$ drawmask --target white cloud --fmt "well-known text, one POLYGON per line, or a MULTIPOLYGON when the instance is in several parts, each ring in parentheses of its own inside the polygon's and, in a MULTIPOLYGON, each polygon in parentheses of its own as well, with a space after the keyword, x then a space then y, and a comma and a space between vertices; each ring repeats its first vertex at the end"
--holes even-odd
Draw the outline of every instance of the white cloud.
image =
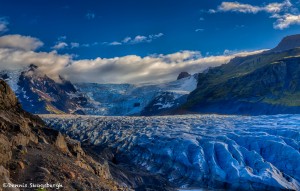
POLYGON ((150 37, 149 39, 145 36, 137 35, 139 36, 136 36, 133 40, 129 41, 133 44, 144 42, 146 42, 150 40, 151 41, 150 37))
POLYGON ((291 2, 288 0, 283 1, 285 2, 279 3, 271 3, 267 5, 264 7, 263 8, 266 12, 271 13, 278 13, 284 11, 285 11, 289 8, 293 6, 291 2))
POLYGON ((73 61, 72 64, 67 67, 62 71, 62 75, 74 82, 85 82, 108 83, 157 83, 171 81, 175 79, 180 72, 185 71, 192 73, 201 72, 210 67, 214 67, 229 62, 234 56, 245 56, 247 55, 261 52, 262 51, 236 53, 231 55, 214 56, 202 57, 199 51, 182 51, 171 54, 163 55, 162 54, 143 57, 132 55, 122 57, 108 58, 98 58, 91 60, 83 60, 73 61))
POLYGON ((157 39, 163 36, 165 34, 161 33, 157 33, 159 34, 151 34, 147 36, 139 35, 138 35, 134 37, 125 37, 122 41, 118 42, 120 41, 115 41, 108 43, 106 42, 102 44, 110 45, 114 45, 113 46, 117 45, 128 44, 134 44, 145 43, 145 42, 149 43, 156 39, 157 39))
POLYGON ((91 20, 95 18, 96 14, 94 12, 90 11, 87 13, 86 13, 85 17, 89 20, 91 20))
POLYGON ((222 2, 221 4, 216 11, 222 12, 226 12, 230 11, 234 12, 251 13, 256 13, 261 10, 261 8, 257 6, 253 6, 249 4, 242 4, 238 2, 222 2))
POLYGON ((53 79, 58 80, 58 76, 70 62, 72 58, 68 55, 58 55, 55 51, 47 53, 45 52, 37 52, 25 50, 18 49, 4 48, 0 48, 0 70, 13 70, 22 69, 32 64, 39 66, 39 70, 43 71, 45 73, 53 79))
POLYGON ((43 41, 42 43, 39 39, 28 36, 14 35, 6 35, 0 37, 0 48, 10 48, 26 50, 35 50, 40 47, 43 46, 43 41))
POLYGON ((199 29, 195 29, 195 32, 203 32, 204 30, 205 29, 197 28, 199 29))
POLYGON ((121 45, 122 43, 115 41, 110 43, 109 44, 109 45, 116 46, 117 45, 121 45))
POLYGON ((274 29, 279 29, 281 30, 287 28, 291 25, 300 24, 300 14, 298 14, 299 10, 295 7, 293 5, 290 0, 286 0, 280 3, 274 2, 276 3, 271 3, 261 6, 255 6, 253 5, 240 3, 236 1, 234 2, 222 2, 220 6, 215 10, 211 9, 207 12, 211 13, 224 12, 231 12, 250 13, 255 14, 259 12, 265 12, 271 14, 270 18, 276 19, 276 20, 273 24, 274 29))
POLYGON ((80 44, 76 42, 71 42, 70 44, 71 48, 79 48, 80 46, 80 44))
POLYGON ((220 6, 218 6, 217 10, 212 10, 208 11, 211 13, 220 12, 236 12, 247 13, 251 13, 255 14, 262 11, 269 13, 278 13, 292 7, 292 3, 288 0, 286 0, 281 3, 271 3, 264 6, 255 6, 253 5, 240 3, 236 1, 234 2, 222 2, 220 6))
POLYGON ((58 36, 58 41, 63 41, 67 39, 67 37, 65 36, 60 36, 59 38, 58 36))
POLYGON ((277 29, 282 29, 280 30, 287 28, 291 25, 298 24, 299 26, 300 22, 300 15, 286 14, 284 15, 274 15, 273 18, 277 18, 277 20, 274 24, 274 28, 277 29))
POLYGON ((51 48, 57 50, 58 50, 66 48, 68 45, 66 42, 58 42, 51 48))
POLYGON ((130 37, 125 37, 122 41, 123 43, 127 43, 131 41, 133 39, 130 37))
POLYGON ((8 31, 8 25, 9 23, 5 17, 0 17, 0 33, 8 31))

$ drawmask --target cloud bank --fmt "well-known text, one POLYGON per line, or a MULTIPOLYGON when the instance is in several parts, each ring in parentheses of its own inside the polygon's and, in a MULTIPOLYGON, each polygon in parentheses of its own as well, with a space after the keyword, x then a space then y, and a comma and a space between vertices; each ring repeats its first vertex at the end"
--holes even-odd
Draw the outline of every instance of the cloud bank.
POLYGON ((61 75, 73 82, 117 83, 160 83, 175 80, 177 76, 180 72, 185 71, 192 73, 201 72, 210 67, 214 67, 229 62, 234 56, 243 56, 262 52, 260 51, 235 53, 226 55, 203 57, 199 51, 182 51, 165 55, 161 54, 142 57, 135 55, 130 55, 122 57, 108 58, 102 58, 78 60, 73 60, 72 56, 59 54, 55 51, 49 52, 35 52, 34 50, 42 44, 38 39, 30 37, 26 37, 18 35, 7 35, 0 38, 0 39, 5 39, 5 43, 2 44, 8 44, 11 46, 1 46, 1 41, 0 42, 0 70, 10 70, 23 69, 29 65, 34 64, 38 66, 40 70, 55 80, 59 80, 58 75, 61 75), (15 43, 6 43, 14 40, 19 38, 19 42, 23 42, 23 44, 15 43))
POLYGON ((0 39, 0 48, 9 48, 25 50, 29 51, 30 50, 35 50, 40 47, 43 46, 43 41, 42 43, 39 39, 28 36, 23 36, 19 35, 15 34, 17 35, 9 35, 1 36, 0 39))

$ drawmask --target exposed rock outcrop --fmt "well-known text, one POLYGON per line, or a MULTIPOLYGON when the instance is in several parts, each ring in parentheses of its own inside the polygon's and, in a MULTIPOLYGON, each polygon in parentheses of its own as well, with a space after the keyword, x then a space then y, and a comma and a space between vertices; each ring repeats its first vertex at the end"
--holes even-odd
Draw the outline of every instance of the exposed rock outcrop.
POLYGON ((187 72, 182 72, 178 75, 177 80, 179 80, 183 78, 189 77, 192 75, 187 72))
POLYGON ((18 106, 19 107, 17 98, 16 97, 14 93, 8 85, 2 80, 0 80, 0 109, 3 110, 14 108, 18 106))

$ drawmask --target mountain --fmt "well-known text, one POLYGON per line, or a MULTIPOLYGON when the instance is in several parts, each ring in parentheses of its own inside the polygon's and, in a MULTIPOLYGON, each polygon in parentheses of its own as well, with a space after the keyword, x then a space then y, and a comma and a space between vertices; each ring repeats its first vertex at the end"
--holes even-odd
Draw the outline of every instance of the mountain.
POLYGON ((291 35, 286 37, 282 39, 280 43, 274 48, 269 51, 271 52, 280 52, 288 50, 295 48, 300 47, 300 34, 295 34, 297 35, 291 35))
POLYGON ((0 76, 3 79, 11 86, 19 99, 21 104, 26 111, 33 113, 78 113, 83 114, 81 108, 86 105, 88 100, 81 94, 76 90, 72 83, 60 77, 60 82, 56 82, 45 74, 38 70, 38 67, 34 65, 30 65, 29 67, 23 70, 17 71, 1 71, 0 76))
MULTIPOLYGON (((300 101, 299 97, 300 93, 300 48, 297 49, 298 43, 288 46, 295 48, 287 50, 280 45, 277 46, 276 50, 285 50, 280 52, 268 51, 259 54, 243 57, 238 57, 233 59, 227 64, 215 68, 211 68, 207 73, 199 73, 197 88, 188 96, 187 101, 177 112, 180 113, 192 112, 209 113, 232 114, 247 114, 252 115, 267 114, 290 113, 300 113, 300 101)), ((285 47, 290 40, 295 41, 300 40, 300 36, 286 37, 280 44, 285 44, 285 47)))
POLYGON ((122 84, 107 84, 85 83, 75 84, 76 89, 81 92, 84 92, 89 99, 91 105, 87 104, 88 107, 82 109, 84 113, 89 114, 116 116, 133 115, 155 115, 160 114, 178 107, 186 102, 187 95, 196 88, 197 82, 197 75, 194 75, 171 82, 154 85, 144 85, 122 84))

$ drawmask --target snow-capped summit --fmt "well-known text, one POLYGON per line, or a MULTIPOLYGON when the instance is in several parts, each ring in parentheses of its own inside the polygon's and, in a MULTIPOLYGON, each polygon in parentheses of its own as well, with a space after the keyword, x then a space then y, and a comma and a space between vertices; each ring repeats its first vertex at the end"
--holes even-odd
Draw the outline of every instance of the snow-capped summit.
POLYGON ((30 66, 22 70, 10 71, 3 71, 0 73, 0 77, 6 81, 10 85, 17 96, 24 109, 29 112, 34 113, 74 113, 78 112, 84 114, 78 110, 84 105, 87 100, 82 96, 78 95, 76 90, 72 83, 60 77, 61 82, 57 82, 52 79, 42 72, 38 70, 38 66, 31 64, 30 66))

